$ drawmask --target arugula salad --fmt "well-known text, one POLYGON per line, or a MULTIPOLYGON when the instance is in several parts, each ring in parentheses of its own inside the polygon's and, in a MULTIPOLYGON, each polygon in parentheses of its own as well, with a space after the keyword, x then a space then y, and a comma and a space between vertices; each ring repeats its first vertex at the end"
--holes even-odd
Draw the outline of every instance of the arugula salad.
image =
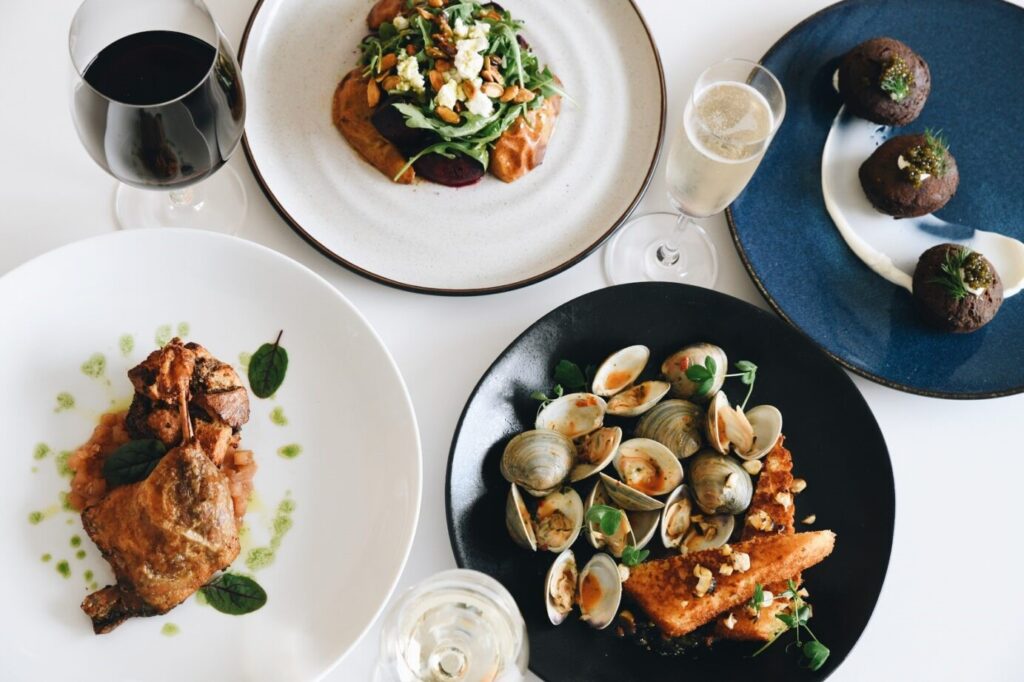
POLYGON ((550 69, 540 61, 520 34, 523 24, 497 4, 458 0, 405 0, 404 9, 365 38, 360 45, 362 73, 367 80, 367 102, 372 109, 388 103, 403 116, 406 127, 425 133, 396 178, 427 154, 436 154, 451 159, 463 154, 488 169, 490 153, 498 139, 522 115, 543 105, 546 98, 565 95, 550 69))

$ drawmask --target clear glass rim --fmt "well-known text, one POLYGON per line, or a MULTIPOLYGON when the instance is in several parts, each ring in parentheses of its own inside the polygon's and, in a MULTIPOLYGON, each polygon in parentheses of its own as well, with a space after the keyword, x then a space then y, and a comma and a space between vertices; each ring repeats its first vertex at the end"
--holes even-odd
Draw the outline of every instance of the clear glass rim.
POLYGON ((75 27, 79 24, 80 15, 85 7, 97 0, 83 0, 74 14, 68 36, 68 47, 69 57, 79 81, 103 99, 128 108, 152 108, 164 106, 180 101, 190 96, 209 80, 222 53, 221 47, 222 33, 211 12, 203 0, 192 0, 192 4, 201 9, 205 15, 216 38, 215 51, 209 67, 202 78, 189 90, 177 97, 165 101, 143 104, 133 104, 120 101, 97 90, 85 79, 85 69, 81 67, 75 57, 73 44, 75 36, 75 27))
MULTIPOLYGON (((775 74, 759 62, 743 58, 727 58, 705 68, 699 75, 690 96, 689 101, 691 107, 696 106, 696 100, 699 93, 703 91, 698 89, 697 85, 702 81, 709 72, 720 67, 733 64, 749 67, 752 72, 756 71, 767 76, 778 92, 782 103, 781 115, 777 116, 773 114, 773 124, 771 129, 765 136, 747 143, 751 145, 760 144, 772 139, 782 123, 786 113, 786 101, 785 92, 775 74)), ((728 142, 702 124, 702 130, 716 139, 728 142)), ((742 82, 737 79, 732 82, 742 82)))

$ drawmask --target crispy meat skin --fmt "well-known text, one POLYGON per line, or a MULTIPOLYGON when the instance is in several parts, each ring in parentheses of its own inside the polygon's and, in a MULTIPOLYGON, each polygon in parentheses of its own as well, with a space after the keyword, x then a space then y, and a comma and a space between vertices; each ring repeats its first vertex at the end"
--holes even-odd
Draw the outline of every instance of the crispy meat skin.
POLYGON ((752 597, 756 583, 768 584, 783 580, 821 561, 833 551, 835 536, 830 530, 795 534, 759 537, 733 544, 733 551, 749 553, 752 568, 742 573, 736 572, 727 576, 719 573, 719 566, 730 561, 719 548, 643 563, 631 569, 629 578, 624 584, 625 590, 665 634, 674 637, 685 635, 713 619, 724 611, 741 605, 752 597), (716 580, 716 589, 701 598, 693 592, 698 579, 692 575, 697 563, 711 570, 716 580))
POLYGON ((115 572, 117 583, 90 595, 83 601, 82 608, 92 618, 96 634, 109 632, 127 618, 165 613, 186 599, 220 570, 229 566, 239 553, 239 540, 228 480, 194 440, 169 452, 145 480, 116 488, 82 514, 84 528, 115 572))
POLYGON ((176 404, 181 391, 188 388, 195 366, 196 356, 194 352, 182 345, 180 339, 175 338, 161 349, 154 351, 141 363, 127 372, 136 393, 152 401, 176 404))
MULTIPOLYGON (((746 540, 756 537, 780 534, 791 535, 795 532, 794 527, 795 504, 784 506, 774 499, 779 492, 788 493, 792 496, 792 455, 783 445, 785 439, 783 435, 764 459, 764 467, 760 475, 747 515, 763 511, 768 514, 774 524, 771 530, 759 530, 744 522, 741 539, 746 540)), ((734 609, 732 613, 736 621, 732 629, 725 627, 724 622, 729 614, 719 618, 716 625, 715 635, 724 639, 755 641, 768 641, 786 626, 774 616, 787 608, 789 603, 779 600, 763 608, 755 619, 744 607, 734 609)), ((792 579, 799 586, 802 581, 801 575, 797 574, 782 581, 764 586, 775 595, 779 595, 788 588, 785 580, 792 579)))
POLYGON ((510 183, 520 178, 543 162, 548 144, 554 131, 561 106, 561 97, 557 96, 547 97, 540 107, 521 116, 505 131, 497 141, 491 154, 489 170, 500 180, 510 183))
MULTIPOLYGON (((371 121, 373 110, 369 107, 366 94, 367 82, 362 76, 362 68, 358 67, 347 73, 337 87, 333 98, 332 119, 335 125, 353 148, 366 160, 392 180, 407 163, 406 158, 395 145, 383 137, 371 121)), ((401 184, 411 184, 415 178, 415 171, 410 167, 395 181, 401 184)))

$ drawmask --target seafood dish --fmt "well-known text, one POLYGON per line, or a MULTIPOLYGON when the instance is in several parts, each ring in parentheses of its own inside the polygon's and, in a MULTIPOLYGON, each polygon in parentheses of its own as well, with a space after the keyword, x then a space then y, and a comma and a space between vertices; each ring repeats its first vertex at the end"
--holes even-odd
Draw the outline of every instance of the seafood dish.
MULTIPOLYGON (((524 550, 556 554, 542 586, 536 585, 551 624, 560 625, 578 608, 580 618, 595 629, 612 628, 615 634, 651 646, 648 634, 654 626, 660 654, 722 639, 770 643, 790 629, 805 626, 810 613, 803 573, 831 554, 837 537, 829 530, 797 531, 796 498, 808 483, 793 476, 794 458, 784 444, 782 413, 773 405, 746 406, 754 391, 758 366, 747 360, 736 361, 733 373, 725 350, 709 342, 686 345, 663 361, 657 379, 640 381, 652 355, 645 345, 633 345, 614 352, 593 370, 584 371, 565 359, 556 366, 553 394, 537 391, 533 397, 541 402, 533 428, 510 438, 500 459, 500 472, 508 483, 504 524, 512 541, 524 550), (732 404, 723 387, 728 379, 737 379, 748 389, 742 404, 732 404)), ((810 665, 821 667, 828 650, 815 638, 819 661, 804 651, 810 665)), ((809 526, 817 520, 810 514, 799 522, 809 526)))
POLYGON ((378 0, 366 17, 370 34, 361 41, 359 65, 345 75, 333 93, 332 120, 342 135, 363 158, 396 183, 412 184, 417 177, 452 187, 471 185, 489 172, 504 182, 516 181, 542 163, 557 122, 564 94, 559 79, 540 61, 521 32, 523 24, 497 3, 453 2, 446 0, 378 0))
POLYGON ((239 529, 245 514, 256 468, 253 452, 240 449, 241 428, 249 419, 249 396, 236 371, 197 343, 184 344, 176 337, 127 373, 135 392, 129 410, 104 415, 89 441, 73 453, 67 462, 74 475, 68 502, 81 513, 84 529, 113 568, 117 582, 89 594, 81 604, 97 634, 110 632, 128 618, 165 614, 205 585, 233 562, 240 552, 239 529))

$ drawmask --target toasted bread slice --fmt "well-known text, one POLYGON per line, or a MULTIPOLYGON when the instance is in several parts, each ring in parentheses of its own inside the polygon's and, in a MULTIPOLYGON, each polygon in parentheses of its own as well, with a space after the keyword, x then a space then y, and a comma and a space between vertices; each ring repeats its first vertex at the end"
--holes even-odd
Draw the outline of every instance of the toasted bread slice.
MULTIPOLYGON (((334 124, 355 150, 366 160, 393 180, 406 164, 407 160, 395 145, 385 138, 374 126, 371 119, 374 110, 368 104, 366 92, 368 81, 363 77, 361 68, 357 67, 348 73, 337 87, 333 100, 332 117, 334 124)), ((411 184, 415 178, 415 173, 411 165, 395 182, 402 184, 411 184)))
MULTIPOLYGON (((768 535, 790 535, 794 533, 794 522, 795 508, 792 490, 793 479, 792 472, 793 463, 790 451, 784 447, 782 436, 763 461, 764 467, 758 479, 756 488, 744 522, 741 540, 768 535)), ((775 616, 789 606, 785 601, 778 601, 764 607, 755 615, 745 608, 735 609, 719 618, 715 630, 715 636, 725 639, 755 641, 769 641, 786 626, 775 616)), ((774 595, 779 595, 789 587, 784 580, 764 587, 774 595)), ((788 577, 799 585, 802 578, 798 575, 788 577)))
POLYGON ((665 634, 674 637, 686 635, 728 609, 737 607, 750 600, 758 583, 763 585, 785 580, 818 563, 830 554, 834 548, 835 536, 830 530, 795 534, 757 537, 731 545, 731 551, 749 554, 750 569, 725 575, 720 572, 720 566, 732 563, 732 558, 723 547, 644 563, 631 569, 629 578, 624 584, 625 590, 665 634), (698 579, 693 573, 698 565, 711 571, 715 583, 707 593, 700 597, 696 591, 698 579))

